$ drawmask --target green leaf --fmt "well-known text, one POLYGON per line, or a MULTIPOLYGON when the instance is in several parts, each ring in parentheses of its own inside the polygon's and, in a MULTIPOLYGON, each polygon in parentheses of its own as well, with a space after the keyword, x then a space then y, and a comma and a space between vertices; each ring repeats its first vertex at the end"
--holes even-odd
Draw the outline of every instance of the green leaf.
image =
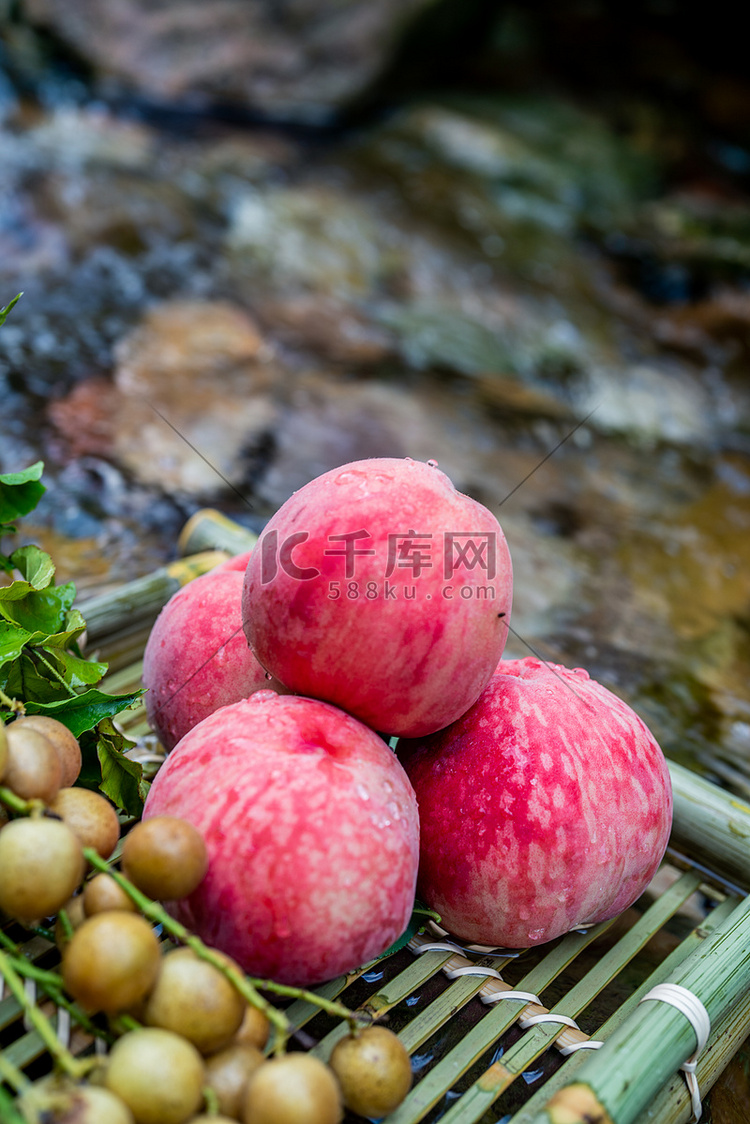
POLYGON ((135 744, 123 736, 114 726, 110 720, 104 719, 97 727, 98 738, 96 748, 101 771, 100 790, 121 809, 131 815, 140 816, 148 790, 148 784, 143 780, 142 765, 124 756, 123 751, 135 744))
POLYGON ((19 657, 31 634, 26 630, 11 626, 0 620, 0 668, 19 657))
POLYGON ((139 690, 130 694, 118 695, 109 695, 96 688, 90 689, 73 697, 42 703, 32 700, 25 702, 25 709, 27 714, 44 714, 59 719, 78 739, 85 732, 94 729, 101 720, 113 717, 121 711, 134 704, 144 692, 139 690))
MULTIPOLYGON (((67 628, 63 631, 47 635, 44 639, 45 647, 67 648, 74 644, 86 629, 86 622, 78 609, 71 609, 68 613, 65 623, 67 628)), ((34 642, 38 642, 38 638, 35 636, 34 642)))
POLYGON ((10 561, 34 590, 43 590, 49 586, 55 573, 55 567, 51 557, 37 546, 27 545, 19 548, 10 555, 10 561))
POLYGON ((0 484, 4 484, 14 487, 33 481, 39 481, 43 472, 44 462, 40 460, 36 462, 27 468, 18 472, 10 473, 0 473, 0 484))
POLYGON ((49 703, 69 697, 65 687, 42 663, 37 663, 31 654, 34 650, 25 646, 18 659, 9 665, 4 691, 8 695, 24 702, 32 698, 41 703, 49 703))
POLYGON ((28 587, 25 593, 15 587, 28 586, 27 582, 14 582, 9 586, 0 588, 0 615, 12 624, 33 632, 40 632, 47 636, 58 633, 66 627, 67 615, 71 608, 75 597, 75 586, 72 582, 38 591, 28 587))
POLYGON ((0 309, 0 327, 4 323, 8 314, 20 299, 24 292, 19 292, 4 308, 0 309))
POLYGON ((74 688, 96 684, 102 679, 108 668, 107 663, 91 661, 77 656, 61 647, 50 648, 45 645, 45 656, 49 662, 53 664, 69 685, 74 688))
POLYGON ((46 490, 40 481, 44 465, 43 461, 39 461, 21 472, 0 474, 0 524, 10 523, 33 510, 46 490))
MULTIPOLYGON (((0 554, 0 569, 11 576, 15 569, 8 557, 1 553, 0 554)), ((11 525, 0 525, 0 531, 10 533, 15 532, 15 528, 11 525)))

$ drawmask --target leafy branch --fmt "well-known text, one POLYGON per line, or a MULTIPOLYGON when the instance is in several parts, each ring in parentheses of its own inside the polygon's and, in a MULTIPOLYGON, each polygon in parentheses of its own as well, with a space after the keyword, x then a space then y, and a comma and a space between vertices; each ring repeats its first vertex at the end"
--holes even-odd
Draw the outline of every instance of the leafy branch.
MULTIPOLYGON (((108 664, 85 658, 78 643, 86 628, 86 622, 74 603, 76 592, 73 582, 55 584, 55 567, 51 557, 36 545, 23 545, 7 553, 0 550, 0 569, 10 580, 0 585, 0 721, 7 721, 20 714, 37 714, 57 718, 82 742, 84 766, 81 784, 100 789, 121 808, 134 816, 140 813, 145 795, 141 766, 122 755, 132 745, 113 727, 111 719, 138 699, 140 691, 114 696, 99 689, 108 664)), ((0 474, 0 547, 5 536, 16 535, 18 519, 32 511, 47 490, 41 482, 43 462, 39 461, 20 472, 0 474)))

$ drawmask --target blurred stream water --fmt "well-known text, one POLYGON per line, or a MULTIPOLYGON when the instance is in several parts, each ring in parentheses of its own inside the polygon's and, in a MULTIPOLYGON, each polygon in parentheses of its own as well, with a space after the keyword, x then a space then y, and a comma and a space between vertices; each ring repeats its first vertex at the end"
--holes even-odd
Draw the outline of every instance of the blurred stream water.
POLYGON ((664 125, 656 110, 637 136, 613 128, 595 109, 552 94, 447 97, 416 100, 357 130, 303 135, 196 119, 181 127, 109 110, 75 85, 57 84, 37 101, 21 98, 5 79, 0 82, 0 304, 25 291, 0 334, 0 471, 11 471, 43 456, 49 493, 23 535, 43 541, 82 593, 138 576, 172 555, 179 527, 194 510, 209 502, 255 528, 297 487, 322 471, 363 455, 433 457, 458 485, 499 514, 517 571, 511 655, 527 655, 526 642, 549 659, 585 667, 639 709, 670 755, 750 797, 750 290, 750 203, 740 189, 714 177, 665 177, 664 125), (174 430, 194 446, 247 498, 243 503, 174 430))

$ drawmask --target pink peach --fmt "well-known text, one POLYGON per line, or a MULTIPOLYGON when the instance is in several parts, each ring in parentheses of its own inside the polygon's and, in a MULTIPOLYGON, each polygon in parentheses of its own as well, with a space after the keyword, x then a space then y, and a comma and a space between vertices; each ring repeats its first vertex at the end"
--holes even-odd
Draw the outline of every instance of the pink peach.
POLYGON ((416 791, 422 826, 418 895, 442 916, 442 925, 463 940, 486 945, 524 947, 549 940, 576 927, 608 919, 630 906, 650 882, 666 849, 672 814, 671 784, 664 756, 645 724, 625 703, 579 669, 572 670, 530 659, 502 661, 477 703, 454 725, 428 738, 399 744, 399 755, 416 791))
POLYGON ((315 700, 260 691, 248 699, 220 709, 193 728, 172 752, 153 782, 143 816, 176 815, 190 821, 203 835, 209 854, 208 872, 197 891, 169 907, 176 917, 211 945, 229 954, 251 974, 308 987, 354 968, 383 952, 404 930, 411 914, 417 870, 419 824, 414 793, 394 753, 372 730, 331 705, 315 700))
POLYGON ((292 691, 334 703, 383 733, 415 736, 435 731, 458 718, 480 696, 505 646, 512 596, 512 571, 508 548, 500 524, 486 507, 459 492, 435 463, 384 458, 353 462, 318 477, 295 493, 270 520, 248 564, 243 597, 243 615, 247 637, 260 663, 292 691))
POLYGON ((143 684, 148 689, 145 700, 149 721, 166 749, 171 750, 189 729, 221 706, 248 696, 262 687, 285 691, 281 684, 268 678, 248 646, 242 627, 242 599, 243 577, 250 556, 249 552, 230 559, 184 586, 166 603, 154 625, 144 651, 143 684))

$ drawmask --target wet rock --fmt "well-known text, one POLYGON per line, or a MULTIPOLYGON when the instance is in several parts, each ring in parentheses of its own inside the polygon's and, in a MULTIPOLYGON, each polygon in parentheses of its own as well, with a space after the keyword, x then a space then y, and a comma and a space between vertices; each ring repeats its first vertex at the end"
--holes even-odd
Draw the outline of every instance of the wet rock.
POLYGON ((325 294, 305 293, 262 300, 257 307, 258 317, 277 337, 293 347, 309 350, 334 362, 367 365, 377 363, 393 352, 394 342, 387 330, 371 320, 359 309, 325 294))
MULTIPOLYGON (((459 487, 493 508, 506 530, 517 574, 510 655, 526 655, 526 642, 549 659, 585 666, 639 709, 674 755, 744 793, 750 788, 750 621, 748 479, 750 314, 745 287, 703 236, 689 249, 682 228, 657 223, 659 201, 674 208, 676 196, 651 189, 658 158, 636 154, 597 118, 541 98, 424 105, 323 149, 276 134, 207 126, 185 137, 76 112, 12 111, 0 135, 0 239, 7 300, 24 284, 28 292, 0 333, 2 468, 45 456, 50 489, 40 532, 83 544, 69 565, 87 566, 85 548, 107 558, 113 582, 143 573, 173 551, 178 525, 200 501, 212 500, 233 514, 245 505, 199 454, 255 504, 259 519, 319 472, 367 454, 435 458, 459 487), (631 251, 678 300, 656 297, 631 251)), ((740 200, 735 200, 732 237, 742 242, 740 200)))
POLYGON ((51 417, 68 442, 69 455, 109 456, 132 474, 134 479, 172 493, 214 496, 231 484, 240 486, 255 445, 262 442, 276 414, 270 391, 274 376, 268 352, 252 321, 239 309, 226 303, 177 301, 155 307, 116 348, 117 366, 114 385, 98 378, 78 385, 68 397, 50 406, 51 417))
POLYGON ((712 409, 710 392, 685 366, 648 364, 644 363, 615 369, 595 365, 590 368, 582 384, 574 394, 574 401, 580 416, 591 414, 594 426, 610 432, 626 434, 646 447, 660 440, 682 444, 708 442, 714 434, 716 419, 712 409))
POLYGON ((228 235, 228 248, 240 256, 241 263, 249 273, 267 277, 275 287, 299 287, 339 297, 362 298, 378 287, 387 285, 402 267, 403 252, 398 230, 392 225, 379 225, 377 213, 366 200, 326 184, 312 184, 247 192, 237 198, 228 235))
POLYGON ((118 413, 123 404, 123 396, 109 380, 103 377, 96 377, 79 382, 68 395, 49 404, 48 413, 58 432, 65 439, 64 460, 73 459, 84 456, 97 456, 105 458, 113 454, 118 424, 118 413))
POLYGON ((24 143, 39 162, 63 167, 79 169, 97 166, 134 170, 145 169, 154 156, 156 146, 154 134, 144 126, 134 121, 122 121, 100 106, 85 107, 72 105, 63 105, 56 108, 25 135, 24 143))
POLYGON ((639 202, 648 197, 656 172, 654 161, 612 134, 600 118, 559 97, 499 97, 413 107, 402 112, 363 144, 363 158, 397 178, 404 196, 422 210, 455 223, 492 260, 551 283, 551 273, 571 254, 565 242, 580 229, 608 230, 633 215, 639 202))
POLYGON ((103 82, 119 84, 157 101, 191 101, 195 104, 239 103, 292 119, 321 120, 366 88, 384 67, 406 22, 427 5, 427 0, 355 0, 342 6, 334 0, 294 0, 281 8, 268 0, 250 5, 240 0, 221 0, 207 6, 191 0, 155 4, 149 0, 127 0, 114 6, 101 0, 76 0, 62 8, 51 0, 24 0, 24 15, 33 23, 49 28, 93 67, 103 82))
POLYGON ((173 246, 196 235, 195 218, 189 202, 182 194, 166 183, 153 183, 135 175, 122 174, 116 177, 93 170, 83 182, 79 176, 62 173, 49 175, 37 194, 37 203, 46 220, 51 220, 64 231, 70 251, 78 255, 89 250, 91 246, 112 247, 125 257, 133 257, 166 243, 173 246))

